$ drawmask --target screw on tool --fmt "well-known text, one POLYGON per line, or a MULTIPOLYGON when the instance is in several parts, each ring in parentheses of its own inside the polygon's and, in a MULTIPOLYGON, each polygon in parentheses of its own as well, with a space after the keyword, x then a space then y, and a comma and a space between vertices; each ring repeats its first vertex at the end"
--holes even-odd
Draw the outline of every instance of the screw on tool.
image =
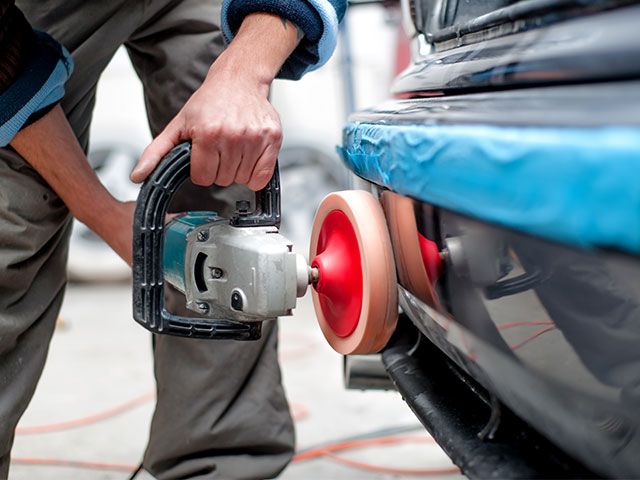
POLYGON ((241 216, 247 216, 249 213, 250 206, 250 202, 247 200, 240 200, 236 202, 236 210, 238 215, 241 216))
POLYGON ((213 279, 219 279, 223 277, 224 276, 224 272, 221 268, 215 267, 210 267, 210 272, 212 280, 213 279))

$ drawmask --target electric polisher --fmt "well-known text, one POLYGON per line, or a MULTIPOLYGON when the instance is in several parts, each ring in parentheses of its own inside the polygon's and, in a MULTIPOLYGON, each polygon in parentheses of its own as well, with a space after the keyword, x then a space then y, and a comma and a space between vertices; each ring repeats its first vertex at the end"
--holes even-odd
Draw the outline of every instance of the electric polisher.
POLYGON ((314 220, 310 252, 311 264, 301 255, 293 251, 293 244, 279 233, 280 219, 280 189, 278 166, 267 186, 255 194, 254 205, 247 201, 237 201, 235 212, 228 219, 210 211, 189 212, 177 216, 165 224, 167 209, 172 196, 189 177, 191 148, 190 143, 183 143, 168 153, 141 187, 134 218, 133 259, 133 308, 135 320, 153 333, 196 338, 235 340, 255 340, 260 338, 262 322, 292 315, 297 302, 311 284, 315 310, 322 331, 333 348, 343 354, 376 352, 384 346, 395 328, 397 317, 396 273, 389 235, 380 203, 370 193, 363 191, 335 192, 324 198, 314 220), (191 316, 179 316, 168 311, 164 304, 165 282, 184 294, 191 316))

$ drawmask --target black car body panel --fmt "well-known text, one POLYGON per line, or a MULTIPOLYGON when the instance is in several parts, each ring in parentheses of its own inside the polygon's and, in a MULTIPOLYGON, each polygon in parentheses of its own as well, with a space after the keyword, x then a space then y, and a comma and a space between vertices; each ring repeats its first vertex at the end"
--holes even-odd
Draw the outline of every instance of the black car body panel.
POLYGON ((640 389, 640 356, 637 346, 640 342, 640 260, 619 254, 577 250, 473 220, 447 211, 433 209, 440 232, 440 241, 449 238, 459 238, 469 257, 464 270, 449 267, 439 284, 445 310, 439 312, 421 302, 409 291, 401 289, 400 301, 403 308, 426 336, 511 409, 557 445, 599 472, 618 477, 638 476, 640 389), (486 274, 495 265, 497 259, 509 273, 492 282, 486 274), (530 277, 521 289, 508 290, 509 281, 530 277), (500 255, 486 255, 489 248, 476 249, 472 246, 482 242, 500 255))
POLYGON ((540 85, 588 82, 630 78, 637 78, 640 74, 640 65, 637 47, 640 43, 640 32, 636 26, 640 13, 640 6, 626 6, 622 8, 569 18, 566 22, 557 22, 536 28, 531 25, 519 30, 516 21, 509 22, 510 27, 502 32, 494 31, 498 27, 490 26, 478 33, 465 35, 460 31, 451 39, 433 45, 433 51, 416 61, 396 79, 393 89, 394 93, 408 96, 422 93, 437 94, 456 91, 501 89, 540 85))
MULTIPOLYGON (((414 191, 407 193, 381 165, 369 166, 376 174, 366 175, 347 159, 346 164, 380 191, 391 190, 413 197, 413 211, 419 233, 437 244, 445 259, 444 273, 435 285, 438 304, 429 304, 404 284, 399 287, 401 307, 422 334, 483 387, 551 442, 599 474, 617 477, 640 477, 640 256, 636 250, 615 244, 590 245, 520 229, 518 225, 491 221, 414 191)), ((393 91, 402 97, 351 115, 350 125, 423 128, 445 125, 562 129, 631 129, 627 141, 640 143, 640 8, 627 2, 486 2, 484 12, 463 12, 462 2, 411 1, 416 33, 427 47, 398 78, 393 91)), ((345 149, 358 140, 345 135, 345 149)), ((628 200, 635 203, 640 193, 640 185, 628 200)), ((631 202, 631 216, 640 217, 631 202)), ((635 175, 640 179, 640 154, 635 175)))

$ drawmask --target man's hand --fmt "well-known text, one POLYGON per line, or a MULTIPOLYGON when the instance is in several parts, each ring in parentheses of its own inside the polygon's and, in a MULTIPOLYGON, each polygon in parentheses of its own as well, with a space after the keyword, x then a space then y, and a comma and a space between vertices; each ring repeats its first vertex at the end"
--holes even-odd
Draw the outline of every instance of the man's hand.
POLYGON ((282 141, 282 135, 279 116, 268 100, 269 87, 284 62, 295 48, 300 39, 297 28, 289 22, 273 15, 260 13, 248 16, 244 21, 236 37, 227 49, 212 66, 203 84, 193 95, 178 114, 145 150, 130 177, 135 182, 141 182, 150 174, 162 158, 181 141, 192 140, 191 179, 197 185, 208 186, 214 183, 225 187, 235 182, 246 185, 253 190, 259 190, 267 184, 271 176, 282 141))
POLYGON ((215 183, 224 187, 234 183, 244 184, 255 190, 261 189, 270 179, 281 144, 282 136, 279 116, 268 100, 268 85, 238 73, 234 76, 228 67, 215 63, 205 81, 166 128, 145 150, 131 176, 132 181, 140 182, 151 173, 161 158, 181 141, 192 140, 191 177, 194 184, 208 186, 215 183))

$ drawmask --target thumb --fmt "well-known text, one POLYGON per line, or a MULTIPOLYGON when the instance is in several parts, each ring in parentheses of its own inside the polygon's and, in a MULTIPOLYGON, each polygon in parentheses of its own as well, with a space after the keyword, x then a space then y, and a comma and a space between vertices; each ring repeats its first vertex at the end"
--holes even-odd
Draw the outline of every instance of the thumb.
POLYGON ((175 118, 145 149, 142 154, 136 165, 131 173, 130 178, 134 183, 139 183, 145 180, 148 176, 155 168, 162 158, 181 141, 181 131, 176 125, 175 118))

